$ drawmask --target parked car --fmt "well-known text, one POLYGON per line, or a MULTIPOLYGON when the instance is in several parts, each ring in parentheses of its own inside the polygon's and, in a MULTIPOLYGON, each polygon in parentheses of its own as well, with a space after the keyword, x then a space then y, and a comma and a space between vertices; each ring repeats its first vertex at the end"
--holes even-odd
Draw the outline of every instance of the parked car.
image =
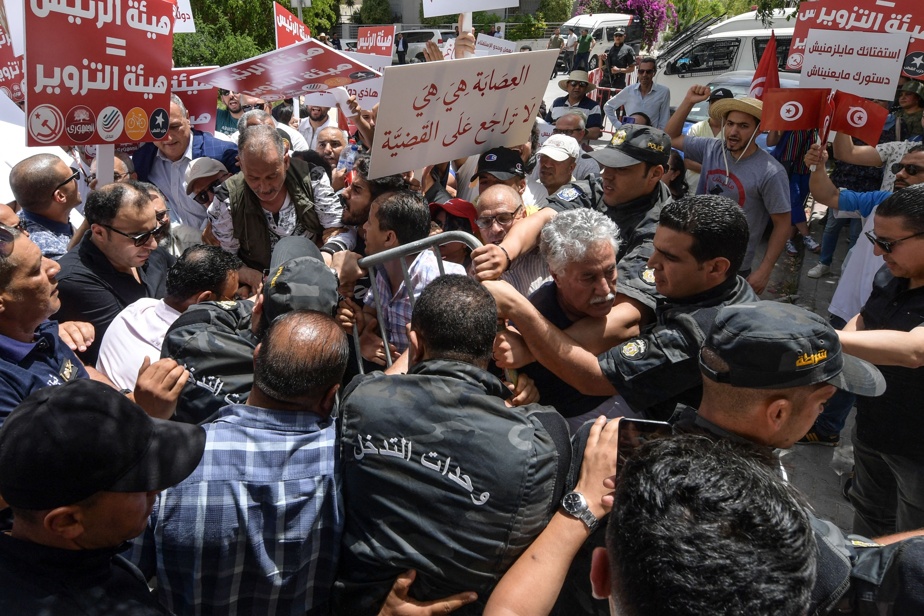
MULTIPOLYGON (((432 41, 441 46, 449 40, 455 38, 456 34, 454 30, 423 29, 421 30, 406 30, 399 32, 404 35, 407 46, 406 60, 408 63, 421 62, 425 59, 423 52, 428 41, 432 41)), ((393 65, 398 63, 397 52, 393 50, 393 65)))
POLYGON ((599 13, 595 14, 584 14, 574 17, 562 24, 561 33, 564 38, 568 38, 569 28, 574 28, 576 35, 580 36, 582 30, 587 29, 594 39, 588 62, 590 71, 599 66, 600 56, 608 51, 613 45, 613 34, 616 29, 622 29, 626 35, 625 43, 633 47, 634 51, 638 54, 641 42, 641 37, 643 29, 641 20, 635 15, 615 13, 599 13))

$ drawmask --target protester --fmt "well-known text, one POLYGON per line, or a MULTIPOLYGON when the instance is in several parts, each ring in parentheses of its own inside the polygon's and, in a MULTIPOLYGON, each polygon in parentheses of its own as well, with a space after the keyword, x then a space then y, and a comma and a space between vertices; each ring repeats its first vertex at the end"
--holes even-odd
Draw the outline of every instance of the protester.
POLYGON ((617 112, 621 107, 627 116, 637 112, 644 112, 650 119, 650 124, 657 128, 665 130, 671 113, 670 108, 670 90, 665 86, 657 84, 653 81, 657 66, 655 58, 645 56, 640 58, 638 62, 638 81, 609 99, 604 106, 604 113, 616 128, 622 125, 622 120, 617 112))
POLYGON ((43 255, 51 259, 58 259, 66 253, 74 235, 74 229, 70 222, 70 212, 82 203, 78 187, 80 173, 69 168, 60 157, 49 154, 37 154, 17 163, 10 172, 10 186, 17 203, 22 211, 22 218, 30 238, 41 250, 43 255))
POLYGON ((586 69, 570 71, 568 77, 558 83, 560 89, 567 92, 566 96, 556 98, 549 109, 545 120, 550 123, 554 123, 563 115, 570 110, 576 108, 583 110, 587 115, 585 128, 587 132, 587 139, 592 140, 600 138, 602 134, 603 116, 598 103, 589 98, 588 94, 597 88, 589 82, 589 77, 586 69))

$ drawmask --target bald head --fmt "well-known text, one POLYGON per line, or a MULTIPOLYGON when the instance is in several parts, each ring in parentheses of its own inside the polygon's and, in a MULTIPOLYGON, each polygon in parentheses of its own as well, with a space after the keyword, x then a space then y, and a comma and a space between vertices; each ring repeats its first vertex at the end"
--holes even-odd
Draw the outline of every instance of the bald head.
POLYGON ((14 196, 20 207, 28 211, 40 213, 50 207, 53 203, 55 188, 72 173, 70 169, 61 158, 52 154, 43 153, 28 157, 13 167, 10 176, 10 185, 14 196))

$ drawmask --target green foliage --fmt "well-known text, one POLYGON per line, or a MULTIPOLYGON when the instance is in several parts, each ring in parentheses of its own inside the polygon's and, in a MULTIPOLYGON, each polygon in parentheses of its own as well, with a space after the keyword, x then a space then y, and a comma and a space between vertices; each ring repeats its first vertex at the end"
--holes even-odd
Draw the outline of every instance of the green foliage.
POLYGON ((574 0, 541 0, 538 9, 538 13, 547 21, 551 23, 558 23, 565 22, 573 16, 574 8, 574 0))
POLYGON ((269 50, 261 47, 247 34, 237 34, 232 32, 227 18, 220 15, 216 24, 205 23, 197 18, 197 33, 174 35, 173 58, 176 67, 211 65, 226 65, 258 55, 269 50))
POLYGON ((506 40, 516 41, 526 39, 535 39, 543 37, 546 27, 546 23, 543 18, 543 14, 540 11, 535 18, 532 14, 519 15, 515 16, 512 20, 508 20, 505 36, 506 40))
POLYGON ((364 0, 360 10, 360 16, 363 24, 386 24, 393 23, 393 13, 390 4, 388 0, 364 0))

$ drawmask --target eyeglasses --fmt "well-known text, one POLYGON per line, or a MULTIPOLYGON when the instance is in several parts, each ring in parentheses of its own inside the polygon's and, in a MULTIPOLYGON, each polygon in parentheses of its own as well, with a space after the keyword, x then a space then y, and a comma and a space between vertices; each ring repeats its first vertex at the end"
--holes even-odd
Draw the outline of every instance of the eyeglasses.
POLYGON ((891 165, 890 169, 893 174, 897 174, 903 170, 905 170, 906 174, 910 176, 916 176, 918 172, 924 170, 922 167, 912 164, 903 164, 898 162, 891 165))
POLYGON ((73 181, 75 181, 79 178, 80 174, 79 170, 72 173, 69 177, 55 186, 53 190, 53 193, 59 189, 63 187, 73 181))
POLYGON ((164 223, 168 217, 169 210, 162 210, 160 211, 155 211, 155 218, 158 223, 164 223))
MULTIPOLYGON (((89 186, 97 180, 97 173, 91 173, 85 176, 85 183, 89 186)), ((114 173, 113 178, 114 182, 120 182, 124 178, 129 176, 129 173, 114 173)))
POLYGON ((244 112, 254 110, 261 110, 265 107, 265 103, 259 103, 261 104, 242 105, 241 108, 244 112))
POLYGON ((136 235, 132 235, 119 230, 107 224, 100 223, 100 225, 108 229, 132 240, 136 247, 141 247, 147 244, 150 238, 152 237, 158 242, 165 237, 167 230, 167 224, 159 224, 155 229, 136 235))
POLYGON ((476 219, 476 225, 481 229, 488 229, 492 227, 495 222, 501 226, 506 226, 511 224, 515 219, 522 206, 518 206, 513 213, 501 213, 491 217, 480 217, 476 219))
POLYGON ((655 69, 639 69, 636 71, 640 74, 653 74, 655 73, 655 69))
POLYGON ((226 96, 231 93, 231 91, 226 89, 223 89, 219 88, 218 91, 219 95, 222 96, 226 96))
POLYGON ((222 184, 222 180, 215 180, 214 182, 203 190, 197 193, 193 198, 199 204, 206 206, 210 205, 212 200, 212 196, 217 188, 222 184))
POLYGON ((574 80, 572 80, 567 83, 571 87, 587 87, 589 83, 580 81, 574 80))
POLYGON ((899 239, 888 241, 877 238, 871 231, 866 231, 865 234, 867 239, 886 253, 892 253, 894 246, 900 242, 920 236, 924 235, 924 231, 899 239))
POLYGON ((20 220, 17 225, 13 227, 0 223, 0 258, 7 258, 12 254, 14 247, 14 242, 18 235, 25 232, 25 228, 24 221, 20 220))
POLYGON ((561 129, 555 128, 553 130, 553 134, 560 134, 570 136, 574 134, 572 133, 579 132, 585 129, 575 128, 577 129, 561 129))

